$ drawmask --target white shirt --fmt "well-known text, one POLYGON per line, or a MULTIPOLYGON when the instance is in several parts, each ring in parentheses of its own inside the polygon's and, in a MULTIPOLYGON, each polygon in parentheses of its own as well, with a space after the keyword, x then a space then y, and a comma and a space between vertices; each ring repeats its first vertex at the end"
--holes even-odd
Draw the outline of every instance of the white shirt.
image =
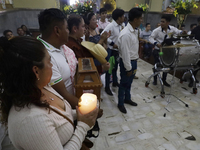
POLYGON ((111 23, 106 20, 108 19, 105 19, 105 22, 101 22, 101 19, 99 19, 97 23, 98 27, 97 28, 99 32, 99 29, 105 29, 108 24, 109 24, 111 23))
POLYGON ((119 55, 122 59, 124 66, 126 69, 126 71, 130 71, 132 68, 131 64, 131 60, 137 60, 139 57, 138 53, 139 47, 139 41, 138 37, 139 37, 138 29, 133 29, 133 28, 129 22, 127 25, 121 32, 118 39, 119 49, 119 55))
POLYGON ((119 50, 118 49, 114 49, 113 46, 114 44, 118 45, 118 39, 120 31, 124 28, 124 24, 120 25, 116 23, 117 22, 113 20, 110 24, 107 25, 105 29, 104 29, 102 33, 106 31, 108 32, 111 31, 111 35, 110 36, 107 40, 108 44, 108 48, 115 50, 119 50))
MULTIPOLYGON (((44 108, 32 104, 28 107, 26 106, 20 109, 16 107, 12 106, 9 113, 8 122, 8 130, 9 136, 14 146, 19 150, 76 150, 80 149, 83 141, 90 127, 86 124, 84 122, 78 121, 75 131, 71 123, 67 119, 51 110, 44 108)), ((76 111, 71 109, 70 104, 60 95, 52 88, 49 85, 44 88, 51 92, 63 100, 65 104, 65 111, 62 111, 52 106, 52 107, 66 116, 73 122, 74 119, 76 119, 76 111)))
POLYGON ((39 37, 40 42, 41 40, 42 42, 48 51, 51 57, 51 63, 53 64, 52 69, 53 74, 52 75, 50 83, 50 85, 53 85, 58 83, 63 80, 64 83, 67 91, 72 94, 74 94, 74 91, 72 82, 70 76, 70 70, 69 66, 67 62, 67 60, 64 54, 63 48, 58 49, 54 47, 50 44, 40 38, 39 37))
MULTIPOLYGON (((167 38, 170 38, 173 34, 177 35, 181 33, 183 31, 176 28, 176 27, 168 25, 170 26, 168 28, 166 33, 165 30, 162 29, 160 25, 158 28, 154 29, 152 33, 149 38, 149 41, 153 44, 155 44, 156 41, 157 43, 160 44, 164 41, 164 39, 167 34, 167 38)), ((155 49, 159 49, 156 45, 155 49)))

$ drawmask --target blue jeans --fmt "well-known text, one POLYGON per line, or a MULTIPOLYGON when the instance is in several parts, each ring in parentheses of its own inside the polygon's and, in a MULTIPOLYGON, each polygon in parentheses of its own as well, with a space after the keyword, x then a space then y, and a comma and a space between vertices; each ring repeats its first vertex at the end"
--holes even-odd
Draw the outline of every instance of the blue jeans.
POLYGON ((145 57, 150 57, 152 53, 152 47, 153 45, 149 43, 146 43, 142 46, 144 46, 144 53, 145 57))
MULTIPOLYGON (((119 63, 118 60, 119 56, 118 51, 112 50, 108 48, 107 53, 108 51, 108 55, 106 59, 108 61, 111 56, 114 56, 115 58, 115 65, 112 71, 113 83, 117 83, 118 81, 117 75, 118 63, 119 63)), ((110 83, 110 73, 109 75, 108 71, 106 71, 105 80, 105 88, 108 88, 110 83)))
POLYGON ((133 60, 131 61, 132 71, 134 72, 131 76, 127 76, 127 73, 122 60, 120 57, 120 74, 121 78, 118 92, 118 106, 120 106, 124 105, 124 100, 128 100, 127 101, 131 100, 131 93, 130 95, 131 85, 132 83, 136 72, 137 70, 137 60, 133 60))

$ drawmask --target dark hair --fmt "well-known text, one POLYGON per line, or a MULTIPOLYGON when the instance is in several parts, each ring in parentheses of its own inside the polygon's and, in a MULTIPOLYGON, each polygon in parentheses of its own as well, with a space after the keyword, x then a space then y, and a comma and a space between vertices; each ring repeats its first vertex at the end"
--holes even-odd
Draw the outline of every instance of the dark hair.
POLYGON ((100 14, 104 12, 107 12, 107 9, 105 8, 101 8, 99 11, 100 14))
POLYGON ((89 25, 90 23, 91 18, 95 15, 93 12, 90 12, 86 14, 83 18, 86 25, 89 25))
POLYGON ((36 85, 37 78, 35 74, 32 69, 34 65, 41 69, 45 66, 44 65, 43 60, 45 56, 45 48, 43 44, 39 40, 29 37, 15 37, 12 39, 3 43, 0 41, 0 103, 1 119, 2 123, 7 124, 9 112, 12 106, 18 107, 20 109, 30 104, 34 104, 41 107, 47 107, 49 106, 45 101, 44 103, 40 101, 41 94, 41 90, 36 85))
POLYGON ((59 26, 60 28, 61 23, 63 24, 65 19, 66 21, 67 19, 65 15, 61 10, 55 8, 51 8, 49 9, 45 9, 43 12, 42 10, 38 16, 38 18, 40 29, 40 30, 43 36, 48 36, 52 33, 54 26, 59 26))
POLYGON ((82 20, 82 17, 81 16, 76 14, 71 14, 73 15, 70 15, 67 21, 68 23, 68 28, 71 33, 72 31, 73 26, 76 26, 78 28, 82 20))
POLYGON ((8 32, 9 32, 13 33, 12 32, 11 30, 5 30, 3 33, 3 34, 5 37, 8 32))
POLYGON ((24 30, 20 27, 19 28, 18 26, 17 31, 20 29, 24 30))
POLYGON ((129 21, 133 21, 135 18, 140 18, 142 16, 143 10, 142 8, 133 8, 129 11, 128 15, 129 19, 129 21))
POLYGON ((118 8, 116 9, 112 12, 112 18, 116 21, 118 18, 123 16, 125 12, 124 11, 124 10, 118 8))
POLYGON ((146 23, 146 28, 149 24, 150 26, 150 23, 146 23))
POLYGON ((27 29, 26 25, 21 25, 21 29, 22 28, 25 26, 27 29))
POLYGON ((198 17, 197 21, 200 22, 200 17, 198 17))
POLYGON ((172 21, 171 20, 171 19, 170 15, 165 14, 163 15, 162 15, 161 19, 164 19, 168 22, 172 21))
POLYGON ((190 28, 194 28, 192 27, 197 26, 197 24, 192 24, 191 23, 190 28))

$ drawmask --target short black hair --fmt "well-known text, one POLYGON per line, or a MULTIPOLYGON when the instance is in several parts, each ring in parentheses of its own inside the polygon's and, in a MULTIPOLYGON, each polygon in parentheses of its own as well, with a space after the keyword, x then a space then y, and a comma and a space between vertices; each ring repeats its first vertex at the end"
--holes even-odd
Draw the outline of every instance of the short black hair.
POLYGON ((197 24, 193 23, 195 24, 191 24, 190 27, 190 28, 194 28, 192 27, 197 26, 197 24))
POLYGON ((196 20, 199 22, 200 22, 200 17, 196 20))
POLYGON ((169 15, 165 14, 163 15, 162 15, 161 19, 165 19, 168 23, 169 22, 171 21, 171 17, 169 15))
POLYGON ((19 28, 18 26, 17 31, 20 29, 24 30, 20 27, 19 28))
POLYGON ((68 23, 68 28, 71 33, 72 31, 73 26, 76 26, 78 28, 82 20, 82 17, 81 16, 76 14, 73 14, 69 16, 67 21, 68 23))
POLYGON ((150 26, 150 23, 146 23, 146 28, 149 24, 150 26))
POLYGON ((102 7, 99 11, 100 14, 104 12, 107 12, 107 9, 103 8, 102 7))
POLYGON ((9 32, 13 33, 12 32, 11 30, 5 30, 3 33, 3 34, 5 37, 8 32, 9 32))
POLYGON ((112 18, 116 21, 118 18, 123 16, 125 12, 124 10, 118 8, 116 9, 112 12, 112 18))
POLYGON ((68 20, 67 19, 65 15, 61 10, 54 8, 49 8, 51 9, 46 9, 40 12, 39 16, 38 14, 38 19, 41 33, 45 36, 48 36, 52 33, 54 26, 58 25, 57 26, 61 25, 60 24, 60 23, 64 23, 64 20, 68 20))
POLYGON ((129 11, 128 15, 129 19, 129 21, 133 21, 135 18, 140 18, 142 16, 143 10, 142 8, 133 8, 129 11))

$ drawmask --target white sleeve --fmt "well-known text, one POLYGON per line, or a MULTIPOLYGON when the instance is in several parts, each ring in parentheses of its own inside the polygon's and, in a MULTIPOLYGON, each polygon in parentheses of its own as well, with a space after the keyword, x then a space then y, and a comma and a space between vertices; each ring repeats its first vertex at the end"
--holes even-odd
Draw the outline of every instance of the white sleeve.
POLYGON ((79 121, 73 135, 71 135, 69 131, 71 131, 72 127, 71 122, 70 124, 67 120, 65 125, 59 127, 59 128, 63 128, 63 134, 70 134, 66 136, 71 137, 69 141, 63 146, 61 143, 61 139, 59 139, 63 137, 57 135, 56 127, 53 120, 51 120, 48 116, 44 114, 44 115, 31 116, 27 117, 26 118, 22 123, 19 129, 17 129, 20 137, 18 140, 19 144, 22 148, 22 149, 31 150, 78 150, 81 148, 83 140, 84 140, 88 130, 89 130, 89 126, 88 125, 84 123, 79 121))
POLYGON ((177 29, 179 28, 173 27, 174 33, 178 35, 182 33, 182 30, 177 29))
POLYGON ((129 53, 130 47, 131 47, 130 42, 129 43, 131 37, 127 36, 129 35, 124 35, 120 37, 119 38, 118 40, 119 44, 120 47, 119 50, 120 51, 122 60, 125 68, 126 68, 126 71, 130 71, 132 69, 130 57, 129 53))
POLYGON ((52 67, 52 75, 50 83, 51 86, 60 82, 61 80, 62 82, 62 76, 61 75, 57 64, 56 61, 52 55, 51 56, 51 62, 53 66, 52 67))
POLYGON ((143 38, 143 32, 140 33, 140 38, 143 38))
POLYGON ((154 30, 153 31, 149 37, 149 42, 153 44, 158 41, 155 40, 156 37, 157 39, 157 33, 158 33, 156 29, 154 30))
MULTIPOLYGON (((111 31, 111 36, 112 34, 112 24, 110 24, 112 23, 108 24, 104 30, 103 30, 101 34, 102 34, 106 31, 107 32, 111 31)), ((109 38, 107 38, 107 43, 110 44, 112 43, 112 40, 109 38)))

